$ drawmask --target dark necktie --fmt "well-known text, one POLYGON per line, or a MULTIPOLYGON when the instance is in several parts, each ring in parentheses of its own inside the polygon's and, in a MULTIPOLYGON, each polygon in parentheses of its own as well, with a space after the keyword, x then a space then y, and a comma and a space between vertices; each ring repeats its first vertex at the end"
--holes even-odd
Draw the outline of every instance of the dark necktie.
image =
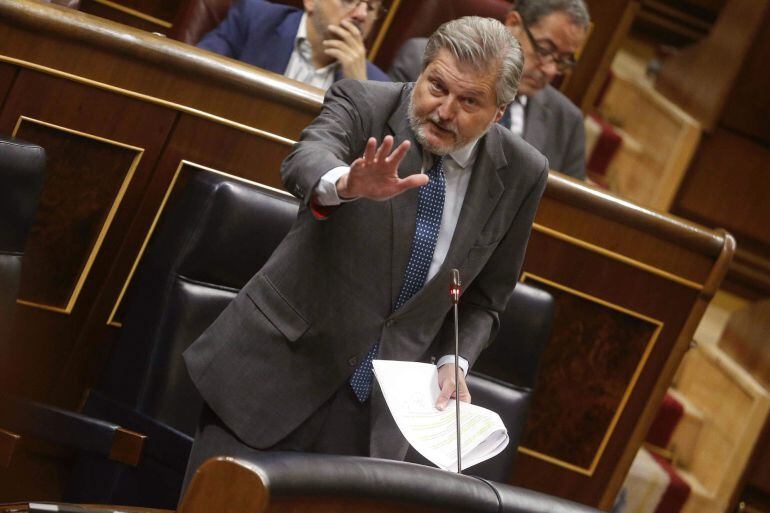
MULTIPOLYGON (((412 242, 410 256, 405 273, 402 287, 394 305, 393 311, 397 310, 422 288, 427 278, 440 228, 445 196, 445 180, 443 170, 443 157, 438 157, 435 161, 433 167, 426 173, 429 178, 428 184, 419 188, 419 193, 416 218, 416 227, 412 242)), ((375 343, 350 379, 351 386, 356 396, 360 402, 364 402, 370 395, 373 377, 372 360, 378 355, 379 343, 375 343)))

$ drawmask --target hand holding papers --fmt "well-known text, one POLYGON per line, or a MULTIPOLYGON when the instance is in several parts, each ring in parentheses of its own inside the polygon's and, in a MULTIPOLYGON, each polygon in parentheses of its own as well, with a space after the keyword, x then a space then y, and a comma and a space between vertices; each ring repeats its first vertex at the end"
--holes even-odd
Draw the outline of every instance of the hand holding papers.
MULTIPOLYGON (((382 360, 373 360, 374 372, 389 408, 400 430, 410 444, 427 459, 442 469, 455 470, 457 466, 455 418, 456 414, 454 405, 450 404, 443 412, 434 407, 439 394, 436 366, 431 364, 382 360)), ((507 446, 509 438, 501 419, 495 412, 472 404, 460 402, 462 451, 461 458, 464 469, 495 456, 507 446)))

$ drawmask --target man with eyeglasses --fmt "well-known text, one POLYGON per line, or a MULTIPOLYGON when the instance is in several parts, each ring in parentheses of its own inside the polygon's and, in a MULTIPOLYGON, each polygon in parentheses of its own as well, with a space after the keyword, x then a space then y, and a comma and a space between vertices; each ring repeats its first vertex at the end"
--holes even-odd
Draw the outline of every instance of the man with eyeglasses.
MULTIPOLYGON (((506 17, 505 24, 520 42, 525 57, 524 68, 517 98, 500 121, 548 157, 550 168, 579 179, 585 179, 585 137, 582 113, 570 100, 549 84, 553 79, 571 69, 576 63, 575 54, 581 47, 585 39, 590 21, 588 10, 583 0, 516 0, 513 8, 506 17)), ((413 81, 422 70, 422 57, 425 47, 425 39, 417 38, 406 42, 396 57, 390 70, 391 77, 397 81, 413 81)))
POLYGON ((225 20, 216 28, 203 37, 197 46, 248 63, 325 90, 335 81, 344 78, 390 81, 386 74, 366 59, 365 40, 383 9, 380 0, 304 0, 304 11, 288 6, 260 0, 239 0, 230 10, 225 20))

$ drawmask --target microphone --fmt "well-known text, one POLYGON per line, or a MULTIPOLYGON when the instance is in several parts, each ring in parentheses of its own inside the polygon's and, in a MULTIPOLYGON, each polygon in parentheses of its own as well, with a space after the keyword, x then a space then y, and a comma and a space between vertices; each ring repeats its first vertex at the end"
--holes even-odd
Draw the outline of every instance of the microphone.
POLYGON ((451 273, 451 277, 452 281, 450 287, 450 294, 452 301, 455 306, 459 301, 461 290, 461 284, 459 270, 457 269, 452 269, 451 273))
POLYGON ((450 296, 453 304, 454 316, 455 350, 454 354, 455 360, 455 383, 456 389, 455 393, 456 399, 456 428, 457 450, 457 474, 462 473, 461 456, 460 414, 459 383, 459 331, 458 304, 461 293, 461 283, 459 269, 451 269, 451 275, 450 296))

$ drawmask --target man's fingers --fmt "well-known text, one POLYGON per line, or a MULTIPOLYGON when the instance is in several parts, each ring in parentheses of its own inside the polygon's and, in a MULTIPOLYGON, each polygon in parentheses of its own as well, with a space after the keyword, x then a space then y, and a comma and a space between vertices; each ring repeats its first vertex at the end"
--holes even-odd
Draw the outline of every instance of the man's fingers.
POLYGON ((429 180, 428 176, 424 174, 413 174, 403 179, 399 182, 402 192, 409 189, 423 186, 428 184, 429 180))
POLYGON ((391 150, 394 143, 394 140, 392 136, 389 135, 384 137, 382 143, 378 149, 375 156, 375 160, 378 162, 382 162, 389 154, 391 150))
POLYGON ((445 382, 442 388, 438 397, 435 405, 437 409, 441 410, 445 409, 454 391, 454 388, 450 382, 445 382))
POLYGON ((406 154, 411 145, 410 141, 406 140, 399 144, 393 152, 386 158, 385 162, 392 165, 398 166, 406 154))
POLYGON ((371 164, 375 158, 377 146, 377 141, 374 137, 370 137, 367 142, 364 153, 363 157, 365 164, 371 164))

